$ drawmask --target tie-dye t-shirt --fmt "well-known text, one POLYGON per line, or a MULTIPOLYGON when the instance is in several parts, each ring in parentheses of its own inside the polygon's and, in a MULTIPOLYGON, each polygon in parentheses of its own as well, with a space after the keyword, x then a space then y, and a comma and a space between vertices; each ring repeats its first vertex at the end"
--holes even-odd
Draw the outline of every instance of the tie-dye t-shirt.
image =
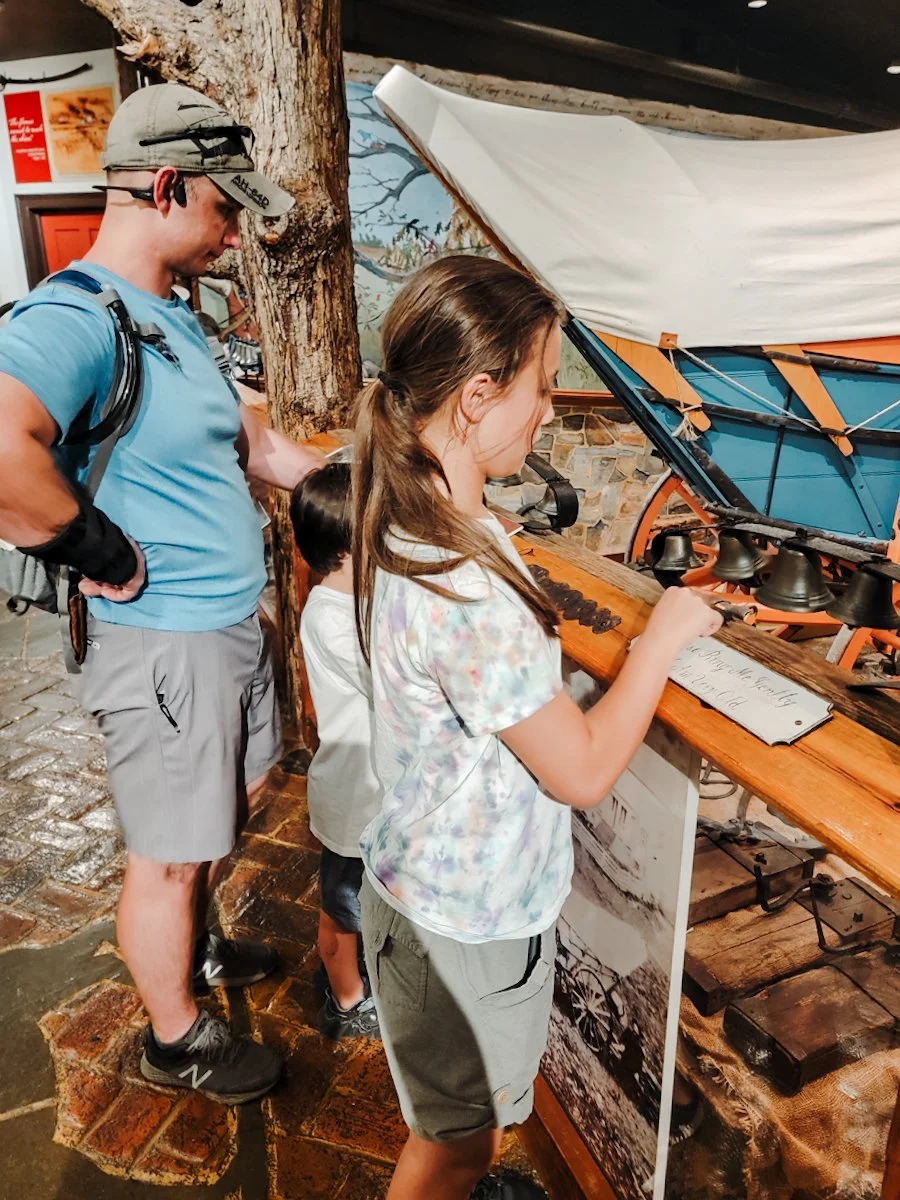
MULTIPOLYGON (((530 937, 542 932, 555 920, 570 889, 573 862, 570 809, 548 798, 497 734, 536 713, 562 689, 559 640, 549 638, 520 598, 498 577, 471 563, 433 580, 474 601, 464 604, 435 595, 408 578, 378 572, 372 602, 372 658, 375 768, 384 792, 381 812, 365 829, 359 846, 371 883, 389 904, 423 927, 464 942, 530 937)), ((506 552, 521 568, 521 561, 498 521, 487 522, 506 552)), ((402 549, 409 557, 436 556, 441 552, 404 543, 402 549)))

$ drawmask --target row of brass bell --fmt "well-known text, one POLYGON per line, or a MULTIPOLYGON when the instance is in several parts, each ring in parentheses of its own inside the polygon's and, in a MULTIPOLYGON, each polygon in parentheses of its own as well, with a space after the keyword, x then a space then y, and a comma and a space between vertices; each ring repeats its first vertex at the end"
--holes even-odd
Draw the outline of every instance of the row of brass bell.
MULTIPOLYGON (((771 573, 755 593, 757 603, 781 612, 804 613, 825 611, 846 626, 890 630, 900 629, 900 615, 894 607, 892 580, 861 565, 855 572, 842 595, 836 597, 824 580, 819 555, 799 542, 784 542, 774 559, 756 544, 748 532, 724 528, 719 535, 719 551, 712 569, 714 577, 729 582, 750 583, 771 565, 771 573)), ((699 565, 700 561, 694 553, 690 533, 671 529, 656 535, 650 548, 653 572, 663 585, 679 582, 685 572, 699 565)))
POLYGON ((779 611, 791 613, 810 613, 824 610, 836 599, 825 582, 819 557, 815 552, 798 543, 784 542, 775 557, 771 573, 765 583, 757 591, 755 597, 758 603, 779 611))
POLYGON ((651 545, 651 563, 653 572, 681 574, 700 565, 700 559, 694 552, 690 533, 675 530, 665 530, 655 536, 651 545))
POLYGON ((712 575, 719 580, 738 583, 751 581, 770 565, 771 557, 756 544, 749 533, 733 529, 721 529, 719 536, 719 547, 716 560, 712 567, 712 575))
POLYGON ((786 542, 781 547, 775 559, 771 574, 754 595, 760 604, 782 612, 799 613, 823 611, 844 625, 882 630, 900 630, 900 616, 893 604, 893 585, 891 579, 866 568, 865 563, 856 568, 844 592, 837 597, 824 580, 819 556, 803 544, 786 542))
MULTIPOLYGON (((719 551, 711 573, 718 579, 733 582, 750 581, 769 565, 770 557, 754 543, 750 534, 732 529, 723 529, 719 536, 719 551)), ((676 530, 665 530, 654 538, 651 548, 651 562, 654 572, 680 574, 701 565, 701 561, 694 551, 690 533, 676 530)))
POLYGON ((864 563, 856 569, 844 593, 828 606, 827 613, 850 627, 863 627, 878 630, 900 630, 900 616, 893 604, 893 585, 890 579, 866 568, 864 563))

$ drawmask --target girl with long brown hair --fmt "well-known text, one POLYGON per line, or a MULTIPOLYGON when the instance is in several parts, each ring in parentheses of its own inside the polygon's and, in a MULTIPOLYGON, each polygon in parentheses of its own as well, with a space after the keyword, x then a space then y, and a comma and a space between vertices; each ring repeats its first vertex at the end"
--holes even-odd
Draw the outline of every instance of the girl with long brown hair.
POLYGON ((533 1184, 488 1175, 502 1127, 523 1121, 532 1105, 532 1086, 546 1042, 551 1002, 556 919, 571 885, 570 806, 589 808, 602 800, 644 738, 675 656, 690 640, 719 628, 721 617, 685 588, 665 592, 619 676, 602 699, 585 715, 562 689, 556 611, 528 574, 500 523, 483 507, 484 480, 517 472, 552 412, 551 386, 559 365, 562 312, 553 297, 528 277, 494 260, 461 256, 441 260, 420 271, 395 298, 382 327, 384 369, 359 397, 354 475, 354 576, 359 634, 374 676, 374 762, 383 792, 381 809, 360 840, 366 875, 360 899, 366 960, 391 1070, 410 1133, 388 1192, 389 1200, 506 1200, 543 1195, 533 1184))

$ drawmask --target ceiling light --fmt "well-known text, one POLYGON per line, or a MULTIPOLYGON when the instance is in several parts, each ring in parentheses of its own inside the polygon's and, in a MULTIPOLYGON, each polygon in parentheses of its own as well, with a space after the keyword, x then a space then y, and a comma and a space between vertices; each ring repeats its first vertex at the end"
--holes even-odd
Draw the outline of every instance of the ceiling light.
POLYGON ((757 9, 762 8, 766 6, 769 0, 748 0, 747 6, 752 9, 757 9))
POLYGON ((893 74, 900 74, 900 59, 891 62, 886 69, 888 73, 893 74))

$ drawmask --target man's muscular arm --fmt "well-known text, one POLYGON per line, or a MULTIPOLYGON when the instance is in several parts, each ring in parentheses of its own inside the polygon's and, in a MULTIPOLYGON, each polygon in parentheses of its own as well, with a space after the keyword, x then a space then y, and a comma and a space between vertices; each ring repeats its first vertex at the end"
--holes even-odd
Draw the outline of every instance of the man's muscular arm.
POLYGON ((296 443, 290 438, 265 426, 253 412, 248 404, 241 402, 240 410, 242 428, 237 444, 240 463, 246 475, 270 486, 290 490, 311 471, 325 464, 325 456, 317 449, 296 443))
POLYGON ((0 373, 0 538, 19 547, 43 544, 59 534, 77 516, 78 506, 72 492, 58 471, 50 449, 57 435, 55 422, 40 402, 26 386, 9 375, 0 373))
POLYGON ((98 510, 80 503, 58 470, 50 450, 57 433, 55 422, 34 394, 16 378, 0 372, 0 532, 0 538, 16 546, 45 555, 49 561, 67 562, 85 572, 95 564, 99 580, 83 579, 82 592, 102 596, 119 601, 131 600, 144 584, 145 572, 143 557, 138 547, 98 510), (59 546, 59 557, 52 552, 59 546))

